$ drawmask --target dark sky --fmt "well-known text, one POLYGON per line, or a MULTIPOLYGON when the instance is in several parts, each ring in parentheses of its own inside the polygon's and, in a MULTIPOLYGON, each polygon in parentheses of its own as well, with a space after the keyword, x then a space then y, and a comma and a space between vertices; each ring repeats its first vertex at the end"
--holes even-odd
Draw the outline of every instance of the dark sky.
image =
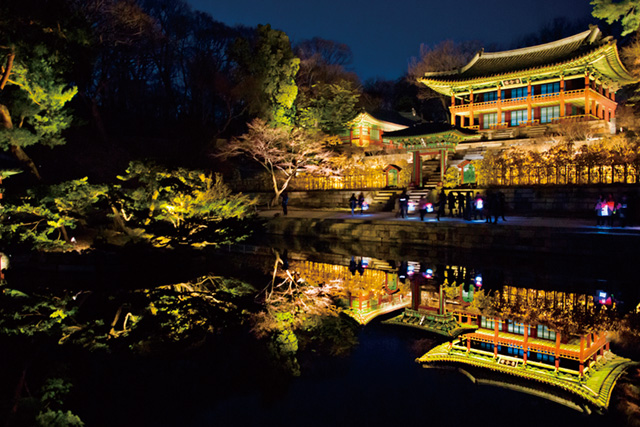
POLYGON ((592 7, 587 0, 393 0, 325 0, 321 1, 295 0, 187 0, 195 9, 207 12, 215 19, 230 25, 241 24, 254 27, 260 24, 267 24, 286 33, 293 43, 316 36, 349 45, 354 55, 353 69, 363 81, 373 77, 395 79, 405 74, 410 57, 419 56, 421 43, 432 46, 441 41, 449 39, 457 41, 480 40, 486 45, 499 45, 504 49, 510 48, 516 40, 528 34, 536 32, 555 18, 562 16, 573 22, 590 17, 592 7))

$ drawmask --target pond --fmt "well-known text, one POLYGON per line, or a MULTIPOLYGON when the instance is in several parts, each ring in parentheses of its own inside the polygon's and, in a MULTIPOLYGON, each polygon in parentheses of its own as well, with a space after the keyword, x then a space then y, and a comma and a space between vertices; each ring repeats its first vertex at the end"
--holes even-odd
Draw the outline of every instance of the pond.
MULTIPOLYGON (((584 426, 620 425, 620 414, 588 415, 543 398, 497 386, 476 384, 456 369, 423 369, 415 359, 447 339, 424 331, 382 323, 400 311, 391 311, 354 328, 358 344, 336 357, 310 345, 298 354, 300 376, 289 376, 252 336, 246 324, 233 324, 205 344, 181 349, 180 344, 160 347, 164 350, 131 355, 125 348, 109 352, 66 349, 52 342, 36 347, 38 351, 26 352, 11 345, 22 342, 7 337, 0 347, 4 368, 0 369, 3 382, 2 397, 5 402, 12 402, 22 366, 29 366, 30 376, 45 377, 53 369, 73 384, 66 405, 89 426, 135 425, 140 426, 256 426, 397 425, 401 424, 451 426, 467 423, 480 426, 580 424, 584 426)), ((391 247, 381 244, 283 240, 273 237, 196 258, 218 275, 235 276, 261 289, 269 283, 269 274, 263 266, 274 265, 274 253, 302 275, 301 266, 321 273, 325 279, 336 271, 342 281, 361 286, 369 277, 384 278, 388 293, 407 291, 408 275, 432 270, 435 275, 459 273, 477 289, 476 276, 481 276, 483 290, 497 289, 505 285, 596 295, 601 292, 613 295, 620 307, 633 308, 640 302, 633 265, 622 264, 613 269, 606 260, 565 257, 551 259, 524 254, 455 252, 416 247, 391 247)), ((62 273, 48 275, 48 286, 66 281, 82 288, 82 279, 69 280, 69 269, 62 273)), ((612 351, 635 359, 638 348, 613 344, 612 351)), ((378 295, 376 304, 356 307, 365 311, 382 307, 384 301, 378 295)), ((167 272, 173 283, 177 282, 179 266, 167 272)), ((185 281, 200 272, 184 267, 185 281)), ((10 425, 28 425, 12 414, 10 425)), ((101 292, 101 299, 115 299, 109 290, 101 292)), ((166 268, 149 259, 147 268, 166 268)), ((12 413, 8 403, 2 406, 3 413, 12 413)), ((141 344, 132 340, 127 344, 131 349, 141 344)), ((353 316, 355 304, 347 302, 353 316)))

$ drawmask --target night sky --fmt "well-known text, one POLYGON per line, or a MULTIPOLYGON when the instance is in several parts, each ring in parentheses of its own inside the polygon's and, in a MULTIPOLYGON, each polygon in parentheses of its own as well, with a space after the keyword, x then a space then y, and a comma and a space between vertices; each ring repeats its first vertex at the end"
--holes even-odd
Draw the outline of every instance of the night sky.
POLYGON ((350 45, 354 55, 353 70, 364 80, 375 77, 395 79, 405 74, 410 57, 419 56, 421 43, 432 46, 441 41, 449 39, 457 41, 480 40, 485 45, 499 45, 501 49, 508 49, 518 39, 528 34, 537 32, 542 26, 561 16, 566 17, 572 22, 589 17, 592 9, 589 0, 445 0, 441 1, 423 0, 327 0, 319 1, 297 0, 188 0, 195 9, 207 12, 215 19, 232 26, 238 24, 254 27, 260 24, 267 24, 288 34, 293 43, 316 36, 350 45))

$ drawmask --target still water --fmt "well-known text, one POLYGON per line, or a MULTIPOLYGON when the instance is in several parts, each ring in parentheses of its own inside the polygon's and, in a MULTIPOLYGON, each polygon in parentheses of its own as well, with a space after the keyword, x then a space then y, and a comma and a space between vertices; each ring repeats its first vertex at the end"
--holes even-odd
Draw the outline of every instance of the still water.
MULTIPOLYGON (((357 329, 358 344, 345 356, 336 357, 314 352, 301 359, 301 376, 291 377, 272 370, 267 356, 249 335, 248 328, 212 341, 198 350, 142 357, 98 354, 79 359, 72 355, 59 354, 59 360, 69 356, 67 369, 76 372, 72 408, 88 426, 316 426, 339 425, 384 426, 457 426, 466 424, 477 426, 563 426, 568 425, 595 426, 624 425, 620 418, 612 415, 588 415, 542 398, 499 387, 475 384, 465 375, 454 369, 424 369, 414 360, 445 339, 423 331, 381 323, 396 312, 378 317, 357 329)), ((325 275, 334 267, 349 277, 362 280, 376 273, 399 279, 407 265, 416 270, 463 271, 482 276, 485 289, 496 289, 505 284, 566 292, 577 292, 592 295, 602 291, 614 296, 622 308, 634 308, 639 302, 635 266, 627 260, 599 258, 547 257, 532 254, 453 252, 430 248, 271 239, 229 249, 228 253, 216 253, 209 267, 219 275, 236 276, 261 288, 269 275, 258 273, 264 265, 272 265, 276 254, 294 265, 305 262, 309 265, 322 266, 325 275), (358 262, 358 270, 351 269, 353 260, 358 262)), ((639 349, 632 347, 617 348, 614 343, 612 350, 620 355, 637 359, 639 349)))

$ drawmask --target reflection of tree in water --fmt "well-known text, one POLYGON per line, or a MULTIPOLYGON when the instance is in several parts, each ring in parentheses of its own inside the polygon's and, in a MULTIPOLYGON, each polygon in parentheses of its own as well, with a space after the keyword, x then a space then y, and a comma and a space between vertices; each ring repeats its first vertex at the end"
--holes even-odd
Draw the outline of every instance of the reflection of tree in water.
POLYGON ((342 310, 337 302, 345 295, 344 277, 327 275, 322 269, 310 268, 314 263, 307 261, 289 261, 286 250, 282 255, 276 252, 271 281, 260 295, 264 310, 254 316, 254 332, 261 338, 269 337, 271 341, 271 349, 275 356, 282 362, 282 366, 296 375, 301 374, 297 358, 299 350, 307 350, 312 347, 322 347, 332 355, 342 355, 349 351, 356 342, 354 325, 341 314, 342 310))

